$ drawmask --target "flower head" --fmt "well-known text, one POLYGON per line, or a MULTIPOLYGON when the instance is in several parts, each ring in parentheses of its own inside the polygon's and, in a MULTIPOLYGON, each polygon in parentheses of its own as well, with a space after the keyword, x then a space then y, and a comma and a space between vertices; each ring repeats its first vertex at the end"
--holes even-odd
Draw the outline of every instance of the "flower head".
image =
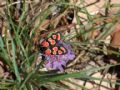
POLYGON ((66 54, 58 55, 49 55, 43 54, 43 56, 44 56, 46 60, 45 63, 45 67, 48 69, 55 69, 53 70, 59 69, 60 71, 64 71, 63 66, 65 67, 68 61, 72 60, 76 57, 75 56, 74 52, 73 52, 71 47, 70 44, 65 43, 61 40, 60 40, 57 45, 61 45, 61 44, 66 48, 67 52, 66 54))

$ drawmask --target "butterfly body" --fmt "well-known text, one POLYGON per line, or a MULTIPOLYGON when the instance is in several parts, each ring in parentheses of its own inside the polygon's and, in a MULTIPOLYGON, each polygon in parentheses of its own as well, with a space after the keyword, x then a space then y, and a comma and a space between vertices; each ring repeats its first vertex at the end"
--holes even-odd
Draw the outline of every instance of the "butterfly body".
POLYGON ((59 33, 54 33, 48 38, 43 40, 40 44, 40 45, 42 49, 41 49, 43 54, 48 55, 62 55, 67 53, 67 49, 62 45, 64 44, 59 44, 61 41, 61 34, 59 33))

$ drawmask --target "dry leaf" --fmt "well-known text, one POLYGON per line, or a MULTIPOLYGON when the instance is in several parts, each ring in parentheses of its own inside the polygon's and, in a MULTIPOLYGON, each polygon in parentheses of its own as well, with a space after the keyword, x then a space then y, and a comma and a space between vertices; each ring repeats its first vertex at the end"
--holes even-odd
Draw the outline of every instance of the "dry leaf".
POLYGON ((120 48, 120 20, 119 20, 114 29, 112 33, 111 34, 111 39, 110 46, 116 48, 120 48))

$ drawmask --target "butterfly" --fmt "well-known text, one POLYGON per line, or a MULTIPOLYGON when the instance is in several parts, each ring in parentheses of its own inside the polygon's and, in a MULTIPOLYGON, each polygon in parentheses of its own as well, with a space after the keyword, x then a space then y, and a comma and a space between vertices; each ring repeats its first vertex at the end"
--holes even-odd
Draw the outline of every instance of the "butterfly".
POLYGON ((57 33, 53 33, 50 37, 43 40, 40 44, 42 53, 46 55, 62 55, 67 53, 67 49, 64 47, 62 43, 61 44, 59 43, 61 40, 61 35, 58 31, 57 33))

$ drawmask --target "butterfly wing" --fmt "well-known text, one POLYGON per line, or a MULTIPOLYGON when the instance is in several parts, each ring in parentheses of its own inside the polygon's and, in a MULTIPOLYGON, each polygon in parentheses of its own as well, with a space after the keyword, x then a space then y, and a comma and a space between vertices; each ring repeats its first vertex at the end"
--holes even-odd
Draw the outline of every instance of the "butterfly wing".
POLYGON ((58 43, 61 39, 61 34, 59 33, 54 33, 51 35, 52 36, 42 41, 40 44, 42 48, 42 53, 46 55, 62 55, 67 53, 67 49, 61 44, 62 45, 58 45, 58 43))
POLYGON ((51 38, 57 41, 61 40, 61 35, 58 31, 57 33, 53 33, 51 36, 51 38))
POLYGON ((54 46, 56 47, 52 47, 52 51, 51 54, 54 55, 62 55, 67 53, 67 49, 63 46, 54 46))

